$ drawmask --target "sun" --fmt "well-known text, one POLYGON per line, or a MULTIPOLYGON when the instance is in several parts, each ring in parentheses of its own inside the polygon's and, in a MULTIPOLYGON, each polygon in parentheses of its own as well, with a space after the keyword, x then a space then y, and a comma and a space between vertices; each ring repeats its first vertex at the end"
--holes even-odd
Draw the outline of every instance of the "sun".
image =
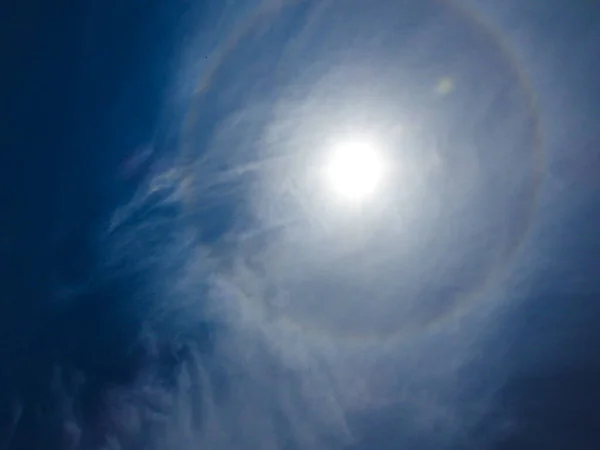
POLYGON ((353 139, 336 145, 327 164, 326 173, 328 183, 337 196, 343 199, 354 202, 361 202, 373 196, 381 182, 384 170, 384 166, 380 152, 375 143, 365 139, 353 139))

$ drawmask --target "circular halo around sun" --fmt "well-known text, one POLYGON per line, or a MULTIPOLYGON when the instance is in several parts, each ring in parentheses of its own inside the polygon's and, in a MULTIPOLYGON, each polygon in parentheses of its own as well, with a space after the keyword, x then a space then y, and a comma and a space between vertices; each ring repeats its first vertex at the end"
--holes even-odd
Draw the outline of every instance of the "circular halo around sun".
POLYGON ((338 198, 354 202, 362 202, 373 196, 382 181, 384 170, 384 164, 380 152, 375 143, 365 139, 356 139, 341 143, 335 146, 326 166, 326 175, 329 186, 338 198))

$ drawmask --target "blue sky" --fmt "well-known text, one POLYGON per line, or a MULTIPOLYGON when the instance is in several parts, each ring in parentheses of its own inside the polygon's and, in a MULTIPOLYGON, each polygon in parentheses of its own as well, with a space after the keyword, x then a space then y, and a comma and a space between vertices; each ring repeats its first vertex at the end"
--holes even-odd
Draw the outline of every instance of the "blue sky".
POLYGON ((0 310, 0 445, 12 449, 450 449, 597 449, 598 354, 597 239, 598 92, 595 88, 599 10, 595 2, 390 1, 202 1, 90 2, 9 6, 5 29, 10 70, 3 72, 2 172, 4 209, 0 229, 4 300, 0 310), (347 155, 358 143, 381 162, 382 174, 373 194, 356 201, 337 195, 328 174, 335 148, 347 155))

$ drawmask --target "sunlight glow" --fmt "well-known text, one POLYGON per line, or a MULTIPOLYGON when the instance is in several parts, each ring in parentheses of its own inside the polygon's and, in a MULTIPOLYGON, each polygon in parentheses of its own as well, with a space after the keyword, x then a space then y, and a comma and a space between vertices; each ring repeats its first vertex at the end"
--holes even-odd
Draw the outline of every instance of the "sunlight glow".
POLYGON ((327 167, 327 176, 330 186, 337 195, 346 200, 355 201, 363 201, 372 196, 376 190, 382 178, 384 165, 375 143, 365 140, 353 140, 336 146, 327 167))

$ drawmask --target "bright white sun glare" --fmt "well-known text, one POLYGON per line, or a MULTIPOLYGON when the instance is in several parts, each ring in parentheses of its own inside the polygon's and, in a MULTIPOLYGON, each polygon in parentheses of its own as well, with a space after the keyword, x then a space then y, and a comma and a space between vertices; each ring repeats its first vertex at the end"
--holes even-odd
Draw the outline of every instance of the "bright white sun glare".
POLYGON ((374 194, 381 181, 384 169, 384 165, 379 150, 376 145, 368 140, 354 140, 342 143, 335 147, 326 169, 327 178, 331 188, 338 196, 350 201, 364 201, 374 194))

